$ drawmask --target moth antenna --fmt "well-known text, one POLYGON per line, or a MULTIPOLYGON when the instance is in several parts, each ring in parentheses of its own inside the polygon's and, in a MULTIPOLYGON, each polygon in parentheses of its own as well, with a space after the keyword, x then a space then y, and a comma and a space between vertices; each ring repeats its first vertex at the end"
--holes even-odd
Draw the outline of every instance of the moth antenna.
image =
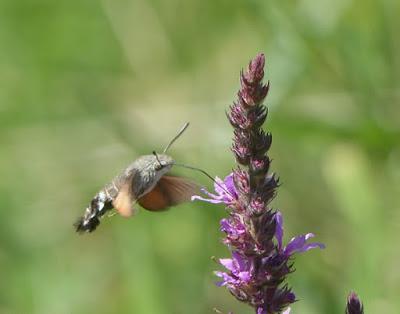
POLYGON ((198 171, 202 173, 208 177, 210 179, 217 185, 227 193, 231 196, 234 197, 226 188, 219 183, 210 175, 205 171, 201 169, 196 167, 190 166, 184 164, 180 164, 174 163, 174 166, 177 166, 193 170, 198 171))
POLYGON ((165 148, 163 151, 163 153, 166 153, 167 151, 171 146, 182 134, 187 128, 189 126, 189 122, 186 122, 177 134, 169 143, 165 148))
POLYGON ((155 157, 160 166, 163 167, 163 166, 160 160, 159 159, 158 155, 154 150, 152 153, 155 157))

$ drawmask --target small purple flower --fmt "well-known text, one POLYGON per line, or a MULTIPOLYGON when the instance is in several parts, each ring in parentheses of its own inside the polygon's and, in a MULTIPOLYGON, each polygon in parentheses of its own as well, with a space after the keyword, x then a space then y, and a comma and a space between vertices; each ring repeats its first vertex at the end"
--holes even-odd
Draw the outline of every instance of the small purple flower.
POLYGON ((240 220, 240 216, 236 216, 237 219, 222 219, 220 222, 221 227, 221 231, 222 231, 228 234, 231 239, 238 239, 246 233, 246 229, 244 223, 240 220))
POLYGON ((229 274, 225 272, 221 272, 217 271, 216 274, 217 276, 222 278, 223 280, 217 284, 220 286, 229 285, 238 286, 238 285, 242 286, 246 285, 250 282, 251 278, 252 270, 254 266, 251 260, 242 255, 237 252, 232 252, 232 259, 226 258, 228 259, 219 259, 220 264, 224 266, 229 272, 229 274))
POLYGON ((211 193, 204 189, 200 189, 204 193, 211 198, 204 198, 201 196, 196 195, 192 196, 191 201, 198 200, 204 201, 215 204, 223 203, 227 205, 233 203, 237 200, 237 194, 235 186, 233 180, 233 174, 227 175, 223 182, 219 177, 215 177, 214 188, 216 194, 211 193))
POLYGON ((225 218, 220 221, 220 230, 226 233, 226 237, 223 241, 228 247, 233 248, 241 252, 249 252, 254 250, 254 244, 251 237, 248 232, 242 217, 240 214, 235 213, 231 213, 230 217, 226 219, 225 218))
POLYGON ((276 225, 276 229, 275 236, 277 240, 278 244, 278 250, 287 257, 289 257, 295 253, 301 253, 316 248, 324 249, 325 245, 317 242, 307 243, 307 240, 315 236, 313 233, 309 233, 292 238, 286 246, 286 247, 282 248, 283 232, 283 218, 279 210, 275 215, 276 225))

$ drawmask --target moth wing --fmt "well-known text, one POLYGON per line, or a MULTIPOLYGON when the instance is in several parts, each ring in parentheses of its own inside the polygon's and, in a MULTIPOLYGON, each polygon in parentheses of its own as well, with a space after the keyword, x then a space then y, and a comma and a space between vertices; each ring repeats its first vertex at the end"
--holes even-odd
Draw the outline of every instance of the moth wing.
POLYGON ((198 194, 199 186, 195 183, 186 178, 174 176, 168 176, 166 175, 161 178, 153 189, 138 200, 138 203, 144 208, 151 211, 161 211, 166 209, 169 207, 185 202, 190 201, 193 195, 198 194))
POLYGON ((134 211, 134 208, 132 204, 135 200, 135 198, 132 192, 130 181, 127 180, 127 181, 123 183, 117 195, 113 201, 112 203, 114 207, 119 214, 124 217, 131 217, 134 211))

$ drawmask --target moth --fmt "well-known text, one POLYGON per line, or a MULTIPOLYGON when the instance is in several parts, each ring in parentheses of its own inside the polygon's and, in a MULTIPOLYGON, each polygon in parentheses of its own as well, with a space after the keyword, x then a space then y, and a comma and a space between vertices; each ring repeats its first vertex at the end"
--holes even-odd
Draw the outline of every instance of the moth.
POLYGON ((196 183, 186 178, 178 176, 172 176, 168 174, 173 166, 177 165, 204 172, 200 169, 184 165, 178 164, 166 153, 170 147, 188 127, 189 123, 186 123, 177 134, 169 143, 160 155, 155 152, 150 155, 145 155, 138 158, 134 161, 108 184, 95 195, 86 209, 84 214, 74 225, 77 232, 81 233, 94 231, 100 223, 100 219, 107 212, 114 208, 121 216, 128 217, 132 216, 136 211, 137 204, 150 211, 163 211, 178 204, 189 201, 193 195, 198 193, 199 187, 196 183))

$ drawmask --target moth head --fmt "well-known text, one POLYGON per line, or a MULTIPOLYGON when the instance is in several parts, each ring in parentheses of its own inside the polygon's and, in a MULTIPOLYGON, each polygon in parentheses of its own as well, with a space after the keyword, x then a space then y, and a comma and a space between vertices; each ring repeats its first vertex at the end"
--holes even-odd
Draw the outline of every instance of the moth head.
POLYGON ((172 167, 175 162, 170 156, 163 154, 153 154, 154 161, 153 166, 154 164, 154 170, 163 172, 164 173, 168 172, 172 167))

